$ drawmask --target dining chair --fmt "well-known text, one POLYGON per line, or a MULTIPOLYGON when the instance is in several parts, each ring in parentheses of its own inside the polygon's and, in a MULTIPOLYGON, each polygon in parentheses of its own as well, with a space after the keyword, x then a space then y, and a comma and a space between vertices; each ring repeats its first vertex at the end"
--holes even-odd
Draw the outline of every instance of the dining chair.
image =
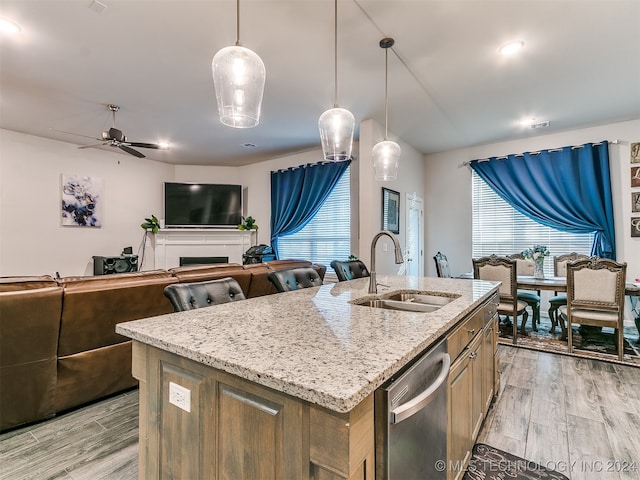
POLYGON ((451 278, 450 268, 447 257, 439 251, 433 257, 435 263, 437 276, 441 278, 451 278))
POLYGON ((346 261, 334 260, 329 263, 334 270, 340 282, 351 280, 357 278, 369 277, 370 275, 369 271, 364 263, 360 260, 352 260, 346 261))
POLYGON ((499 288, 499 303, 497 311, 499 315, 504 315, 512 318, 513 328, 513 343, 517 344, 517 320, 518 316, 522 316, 522 320, 520 331, 523 335, 526 335, 525 324, 528 317, 527 304, 517 298, 517 260, 506 257, 498 256, 494 255, 472 259, 474 271, 474 278, 477 279, 502 282, 499 288))
POLYGON ((578 259, 566 264, 567 282, 567 304, 559 308, 560 315, 567 321, 568 352, 573 353, 573 343, 572 324, 576 324, 613 328, 618 355, 618 359, 622 362, 624 355, 624 337, 623 333, 624 315, 625 281, 627 264, 608 259, 596 257, 592 257, 585 259, 578 259))
POLYGON ((287 292, 304 288, 319 286, 323 284, 321 277, 315 269, 311 267, 300 267, 296 268, 269 272, 268 279, 275 287, 279 293, 287 292))
POLYGON ((225 277, 220 279, 198 282, 176 283, 168 285, 164 288, 164 294, 171 302, 176 312, 191 310, 234 301, 244 300, 245 296, 238 282, 233 277, 225 277))
MULTIPOLYGON (((540 292, 538 289, 537 294, 526 290, 517 290, 517 298, 520 300, 525 302, 531 309, 533 314, 532 319, 532 327, 533 331, 539 331, 537 326, 540 322, 540 311, 541 299, 540 292)), ((515 259, 517 263, 517 269, 518 275, 534 276, 534 266, 533 261, 528 259, 521 253, 514 253, 516 254, 507 255, 508 258, 515 259)))
MULTIPOLYGON (((561 306, 567 304, 567 297, 566 293, 562 293, 554 292, 554 296, 549 299, 549 303, 548 316, 551 322, 551 327, 550 332, 555 334, 555 329, 557 325, 560 325, 563 332, 565 331, 564 323, 561 324, 562 319, 559 317, 558 310, 561 306)), ((575 252, 556 256, 554 256, 554 276, 559 277, 566 277, 566 266, 568 262, 580 259, 586 259, 590 257, 587 255, 579 254, 575 252)))

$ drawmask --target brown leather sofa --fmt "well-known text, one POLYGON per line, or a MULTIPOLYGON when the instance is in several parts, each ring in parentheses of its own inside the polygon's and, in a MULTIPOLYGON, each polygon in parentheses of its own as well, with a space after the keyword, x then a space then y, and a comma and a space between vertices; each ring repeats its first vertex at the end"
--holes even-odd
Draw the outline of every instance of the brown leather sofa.
POLYGON ((115 333, 115 324, 173 312, 172 303, 163 295, 164 287, 172 283, 201 281, 232 276, 237 280, 247 298, 277 292, 267 278, 267 272, 302 266, 313 266, 324 279, 325 266, 301 260, 282 260, 249 265, 229 264, 178 267, 168 271, 160 270, 99 276, 54 278, 49 276, 0 278, 0 431, 50 417, 58 413, 136 386, 138 382, 131 376, 131 340, 115 333))
POLYGON ((22 277, 0 278, 0 430, 35 420, 48 418, 56 414, 55 401, 58 339, 63 290, 50 275, 39 277, 22 277))

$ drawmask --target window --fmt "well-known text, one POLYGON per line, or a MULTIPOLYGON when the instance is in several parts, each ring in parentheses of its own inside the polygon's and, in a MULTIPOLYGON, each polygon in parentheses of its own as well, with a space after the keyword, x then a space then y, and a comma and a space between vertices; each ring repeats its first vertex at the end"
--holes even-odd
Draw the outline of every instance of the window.
MULTIPOLYGON (((490 188, 474 171, 472 178, 472 214, 473 218, 472 233, 472 254, 474 258, 493 254, 504 255, 520 252, 536 244, 546 245, 551 253, 550 257, 573 252, 589 255, 595 234, 577 234, 559 231, 538 223, 516 211, 490 188)), ((553 261, 545 261, 545 276, 553 276, 553 261)))
POLYGON ((299 258, 326 265, 328 269, 331 261, 335 259, 347 259, 351 253, 350 236, 351 223, 350 210, 350 166, 349 166, 321 208, 309 223, 300 231, 292 235, 282 237, 278 240, 279 258, 299 258))

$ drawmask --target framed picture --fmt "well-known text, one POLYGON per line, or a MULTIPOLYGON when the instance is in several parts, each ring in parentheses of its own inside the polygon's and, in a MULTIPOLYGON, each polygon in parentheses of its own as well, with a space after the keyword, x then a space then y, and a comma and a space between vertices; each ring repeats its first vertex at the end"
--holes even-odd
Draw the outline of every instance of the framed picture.
POLYGON ((382 230, 388 230, 395 234, 399 234, 400 201, 400 193, 383 187, 382 190, 382 230))
POLYGON ((640 186, 640 167, 631 167, 631 187, 636 187, 640 186))
POLYGON ((102 226, 102 179, 83 176, 61 174, 61 218, 63 226, 98 227, 102 226))
POLYGON ((632 197, 632 212, 640 212, 640 192, 633 192, 631 193, 632 197))
POLYGON ((630 150, 630 162, 633 163, 640 163, 640 142, 635 142, 637 143, 631 143, 630 150))
POLYGON ((640 217, 631 217, 631 237, 640 237, 640 217))

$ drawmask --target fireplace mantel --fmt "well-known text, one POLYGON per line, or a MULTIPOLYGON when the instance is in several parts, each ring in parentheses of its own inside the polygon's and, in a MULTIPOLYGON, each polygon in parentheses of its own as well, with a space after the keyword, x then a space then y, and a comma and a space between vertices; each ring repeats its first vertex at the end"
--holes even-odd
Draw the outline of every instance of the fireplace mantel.
POLYGON ((248 248, 252 246, 256 240, 256 231, 243 231, 235 229, 188 229, 161 229, 155 234, 154 257, 154 269, 167 269, 178 267, 180 263, 180 257, 229 257, 229 263, 242 264, 242 256, 248 248))

